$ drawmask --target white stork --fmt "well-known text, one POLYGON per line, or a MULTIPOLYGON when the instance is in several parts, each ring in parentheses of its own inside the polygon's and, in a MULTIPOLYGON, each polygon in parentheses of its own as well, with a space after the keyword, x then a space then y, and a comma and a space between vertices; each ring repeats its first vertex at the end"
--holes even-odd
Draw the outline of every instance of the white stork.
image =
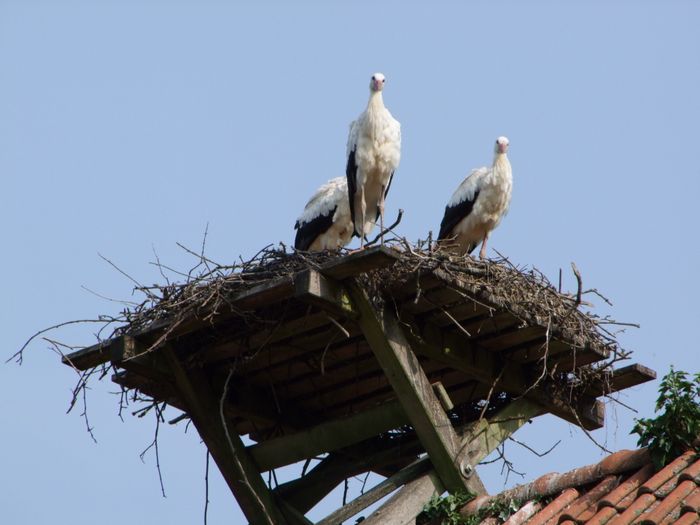
POLYGON ((347 183, 345 177, 339 177, 330 180, 319 188, 305 206, 304 210, 295 223, 296 234, 294 247, 299 250, 308 251, 338 250, 349 243, 353 234, 353 227, 348 199, 347 183))
POLYGON ((382 95, 386 79, 382 73, 375 73, 370 80, 370 95, 366 110, 351 124, 347 145, 347 162, 346 173, 348 182, 350 211, 354 225, 354 234, 360 237, 361 248, 379 217, 381 230, 383 233, 384 204, 394 172, 399 164, 400 158, 401 136, 400 124, 384 105, 382 95))
POLYGON ((481 248, 479 257, 483 259, 486 253, 486 245, 490 232, 496 228, 507 211, 510 203, 512 187, 512 169, 506 154, 510 143, 506 137, 501 136, 496 140, 493 164, 491 168, 483 167, 473 170, 456 189, 446 207, 438 238, 440 245, 459 254, 471 253, 481 241, 481 248))

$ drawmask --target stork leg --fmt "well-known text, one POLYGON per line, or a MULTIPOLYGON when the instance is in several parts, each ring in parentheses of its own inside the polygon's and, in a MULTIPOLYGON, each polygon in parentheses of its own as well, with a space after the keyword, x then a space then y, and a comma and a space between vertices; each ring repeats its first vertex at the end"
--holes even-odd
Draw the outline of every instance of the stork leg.
POLYGON ((379 205, 380 223, 380 244, 384 246, 384 220, 383 222, 384 217, 385 195, 385 187, 381 187, 381 193, 379 205))
POLYGON ((479 258, 483 260, 486 256, 486 246, 489 235, 490 234, 486 233, 482 242, 481 249, 480 248, 479 258))
POLYGON ((366 205, 364 185, 360 185, 360 193, 361 201, 360 205, 361 211, 361 216, 360 239, 360 249, 364 249, 365 235, 365 231, 364 233, 365 225, 366 209, 366 205))

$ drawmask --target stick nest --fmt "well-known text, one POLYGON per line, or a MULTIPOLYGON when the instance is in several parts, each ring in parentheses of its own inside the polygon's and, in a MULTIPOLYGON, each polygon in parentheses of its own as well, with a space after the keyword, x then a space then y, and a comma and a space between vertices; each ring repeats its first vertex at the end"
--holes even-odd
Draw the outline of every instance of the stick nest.
MULTIPOLYGON (((572 263, 579 289, 574 293, 561 293, 537 268, 517 267, 504 257, 493 260, 478 260, 468 255, 456 256, 430 250, 425 243, 412 244, 404 239, 394 239, 386 243, 401 255, 392 267, 366 272, 359 279, 375 303, 391 301, 393 291, 409 286, 416 288, 420 296, 420 277, 433 273, 468 300, 480 303, 493 311, 499 309, 508 311, 526 325, 546 326, 552 335, 564 337, 578 348, 588 346, 607 350, 618 358, 628 355, 617 343, 618 328, 633 325, 616 321, 607 316, 602 317, 579 307, 591 305, 582 299, 592 293, 610 304, 596 289, 583 290, 581 276, 572 263)), ((250 260, 231 265, 219 264, 189 250, 200 262, 187 273, 178 272, 185 282, 175 283, 168 280, 162 266, 157 264, 167 281, 165 285, 135 287, 147 297, 139 304, 126 308, 110 322, 121 322, 109 337, 141 332, 157 321, 176 325, 184 318, 193 316, 205 320, 212 320, 225 309, 231 309, 231 301, 236 295, 257 285, 280 279, 293 277, 296 273, 310 268, 319 269, 337 254, 290 252, 282 245, 278 247, 267 246, 250 260)), ((255 316, 245 312, 239 312, 242 317, 248 315, 251 323, 255 323, 255 316)))

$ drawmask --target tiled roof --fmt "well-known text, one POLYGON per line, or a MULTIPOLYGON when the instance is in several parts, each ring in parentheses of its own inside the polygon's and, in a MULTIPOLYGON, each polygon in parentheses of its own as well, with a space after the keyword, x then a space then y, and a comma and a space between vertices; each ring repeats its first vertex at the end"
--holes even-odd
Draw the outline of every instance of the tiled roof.
MULTIPOLYGON (((693 451, 687 451, 656 473, 646 449, 632 451, 626 450, 614 453, 596 464, 579 468, 564 474, 553 473, 542 476, 533 482, 513 488, 495 496, 481 496, 467 504, 461 511, 462 515, 487 515, 486 509, 498 501, 519 502, 520 508, 505 521, 503 525, 655 525, 678 524, 683 525, 700 524, 700 455, 693 451)), ((480 523, 486 525, 503 522, 486 516, 480 523)))

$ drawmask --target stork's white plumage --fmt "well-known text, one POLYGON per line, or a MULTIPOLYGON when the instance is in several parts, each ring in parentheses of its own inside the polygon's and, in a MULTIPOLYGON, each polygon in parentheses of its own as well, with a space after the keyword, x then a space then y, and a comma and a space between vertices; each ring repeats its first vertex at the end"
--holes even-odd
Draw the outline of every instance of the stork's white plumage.
POLYGON ((442 247, 459 254, 471 253, 481 241, 480 259, 485 257, 487 240, 491 231, 496 228, 507 211, 510 203, 512 188, 512 169, 506 154, 510 143, 506 137, 499 137, 496 141, 493 165, 489 168, 485 167, 474 169, 456 189, 446 207, 438 238, 442 247))
POLYGON ((400 123, 395 119, 384 105, 382 95, 386 79, 382 73, 375 73, 370 80, 370 96, 366 110, 351 124, 347 145, 347 166, 346 171, 349 194, 349 203, 355 234, 360 237, 362 247, 366 236, 370 233, 378 217, 383 232, 384 204, 394 172, 398 166, 400 159, 401 137, 400 123))
POLYGON ((310 251, 337 250, 348 244, 353 236, 353 226, 350 211, 346 179, 342 176, 330 180, 319 188, 305 206, 304 210, 295 223, 296 234, 295 241, 295 248, 299 250, 310 251))

